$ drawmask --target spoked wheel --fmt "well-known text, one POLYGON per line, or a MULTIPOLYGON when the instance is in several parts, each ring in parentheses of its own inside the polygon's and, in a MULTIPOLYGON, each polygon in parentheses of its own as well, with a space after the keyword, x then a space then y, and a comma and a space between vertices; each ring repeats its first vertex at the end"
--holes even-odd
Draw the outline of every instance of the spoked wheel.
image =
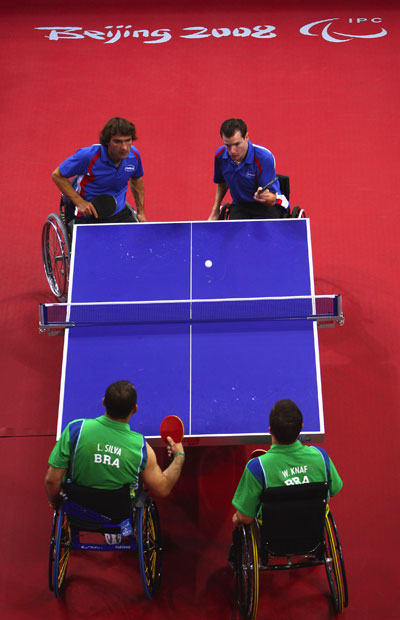
POLYGON ((344 609, 348 604, 348 591, 342 551, 335 522, 332 515, 329 510, 329 506, 327 506, 327 511, 325 521, 325 537, 326 543, 325 564, 327 576, 336 613, 342 613, 344 609))
POLYGON ((42 231, 42 254, 45 273, 51 290, 59 301, 65 301, 67 297, 69 273, 70 251, 70 240, 67 227, 59 215, 52 213, 47 218, 42 231))
POLYGON ((239 610, 241 615, 248 620, 252 620, 256 617, 258 605, 259 584, 258 551, 254 524, 249 525, 242 525, 234 530, 233 535, 233 543, 232 556, 235 584, 236 598, 239 610))
POLYGON ((154 598, 161 585, 162 563, 162 544, 161 533, 158 510, 156 504, 152 498, 147 497, 144 507, 138 510, 138 520, 137 539, 139 551, 139 558, 141 579, 146 596, 150 599, 154 598))
POLYGON ((49 560, 48 579, 48 583, 50 591, 54 592, 53 577, 54 555, 55 551, 56 535, 56 528, 58 520, 58 515, 56 511, 54 513, 53 520, 50 545, 49 560))
POLYGON ((65 514, 61 508, 59 513, 55 514, 53 524, 53 528, 55 535, 55 540, 53 533, 50 548, 49 577, 49 584, 50 590, 54 591, 56 598, 60 597, 63 591, 71 547, 71 530, 65 514))

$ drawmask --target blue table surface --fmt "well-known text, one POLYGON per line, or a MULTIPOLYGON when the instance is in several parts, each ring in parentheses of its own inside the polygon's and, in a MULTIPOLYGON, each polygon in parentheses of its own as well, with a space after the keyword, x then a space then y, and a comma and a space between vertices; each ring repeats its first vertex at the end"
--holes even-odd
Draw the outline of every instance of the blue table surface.
MULTIPOLYGON (((315 323, 305 321, 260 321, 219 323, 134 325, 75 328, 67 330, 60 405, 59 432, 69 421, 78 417, 94 417, 103 413, 101 399, 108 384, 119 379, 130 379, 138 389, 139 411, 131 420, 132 428, 157 441, 161 418, 172 413, 181 417, 185 426, 185 437, 197 438, 200 443, 240 443, 261 441, 268 431, 268 414, 273 403, 280 398, 292 398, 304 412, 306 433, 324 435, 317 334, 315 323)), ((76 229, 73 247, 72 275, 69 302, 87 302, 224 298, 305 295, 313 294, 312 262, 308 219, 244 222, 205 222, 137 225, 80 226, 76 229), (212 267, 205 266, 205 261, 212 261, 212 267)))
POLYGON ((74 263, 80 267, 73 270, 72 295, 71 302, 191 299, 207 299, 267 296, 309 295, 311 286, 308 229, 307 220, 290 220, 262 221, 203 222, 160 224, 147 224, 143 226, 98 225, 95 230, 93 226, 79 226, 76 231, 76 242, 74 263), (212 260, 212 267, 208 269, 204 263, 208 260, 212 260))

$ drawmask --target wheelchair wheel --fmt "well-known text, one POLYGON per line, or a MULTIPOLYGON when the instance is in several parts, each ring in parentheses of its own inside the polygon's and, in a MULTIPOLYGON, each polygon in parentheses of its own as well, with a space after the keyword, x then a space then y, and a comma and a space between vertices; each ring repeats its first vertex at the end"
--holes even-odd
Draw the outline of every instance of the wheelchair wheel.
POLYGON ((70 240, 67 228, 61 217, 53 212, 47 218, 42 231, 42 254, 45 273, 47 279, 51 290, 59 301, 65 301, 67 297, 69 273, 70 251, 70 240))
POLYGON ((348 591, 342 551, 335 522, 328 506, 325 521, 325 537, 326 543, 325 566, 334 606, 336 613, 342 613, 344 609, 348 604, 348 591))
POLYGON ((62 509, 54 517, 52 538, 50 546, 49 583, 50 590, 54 591, 56 598, 60 597, 63 591, 71 547, 71 532, 67 517, 62 509), (50 575, 51 570, 52 575, 50 575))
POLYGON ((291 215, 290 216, 291 218, 300 219, 305 218, 306 216, 305 210, 298 206, 295 206, 292 211, 291 215))
POLYGON ((57 512, 54 512, 50 543, 49 562, 48 579, 48 583, 50 591, 54 592, 53 579, 54 554, 55 551, 56 529, 58 518, 57 512))
POLYGON ((152 498, 147 497, 144 507, 139 509, 138 513, 137 542, 138 542, 140 571, 142 583, 147 598, 152 599, 157 593, 161 584, 162 562, 162 544, 161 533, 158 510, 156 504, 152 498))
POLYGON ((259 586, 258 550, 254 525, 242 525, 234 530, 233 535, 233 565, 235 584, 236 598, 239 610, 241 615, 248 620, 252 620, 256 617, 258 605, 259 586))

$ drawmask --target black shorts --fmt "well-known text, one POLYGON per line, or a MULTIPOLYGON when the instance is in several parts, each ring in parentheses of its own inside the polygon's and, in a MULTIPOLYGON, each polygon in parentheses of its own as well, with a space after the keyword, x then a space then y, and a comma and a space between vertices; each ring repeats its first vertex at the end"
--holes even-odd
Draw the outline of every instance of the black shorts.
POLYGON ((278 219, 286 217, 287 210, 280 205, 266 206, 260 203, 249 202, 245 203, 231 204, 229 210, 229 214, 227 219, 231 220, 254 219, 278 219))
POLYGON ((92 216, 88 217, 75 218, 74 223, 79 224, 85 224, 108 223, 115 223, 136 222, 131 210, 126 206, 125 206, 123 210, 117 213, 110 217, 106 218, 97 218, 97 219, 92 216))

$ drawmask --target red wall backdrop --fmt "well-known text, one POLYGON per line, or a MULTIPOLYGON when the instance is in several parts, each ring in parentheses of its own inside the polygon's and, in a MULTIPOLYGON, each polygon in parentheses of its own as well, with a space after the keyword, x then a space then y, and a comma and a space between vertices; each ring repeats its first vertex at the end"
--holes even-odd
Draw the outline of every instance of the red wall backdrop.
MULTIPOLYGON (((250 450, 246 448, 189 448, 184 474, 170 498, 160 503, 166 548, 163 591, 155 603, 143 600, 136 559, 108 554, 72 558, 66 599, 58 604, 46 589, 46 567, 51 516, 41 487, 47 459, 55 437, 63 338, 38 335, 37 304, 52 300, 43 273, 40 248, 41 227, 48 213, 57 209, 58 193, 50 178, 51 171, 78 147, 95 143, 106 119, 119 114, 132 120, 137 126, 145 173, 147 217, 151 221, 206 219, 215 191, 212 181, 213 152, 219 144, 219 126, 223 119, 236 115, 247 120, 251 140, 269 147, 277 158, 277 170, 291 176, 292 202, 305 207, 311 221, 316 292, 344 294, 345 327, 319 331, 327 447, 344 479, 344 491, 332 502, 344 549, 351 596, 345 618, 398 618, 400 614, 395 546, 398 542, 398 468, 397 464, 399 345, 398 187, 399 13, 396 2, 239 1, 201 2, 75 2, 61 3, 13 1, 0 8, 1 87, 0 106, 2 120, 0 262, 1 393, 0 434, 2 462, 0 530, 3 542, 0 587, 3 618, 233 618, 234 612, 232 577, 226 559, 230 539, 231 497, 250 450)), ((259 618, 323 618, 331 616, 325 575, 318 569, 305 574, 262 576, 259 618)))

